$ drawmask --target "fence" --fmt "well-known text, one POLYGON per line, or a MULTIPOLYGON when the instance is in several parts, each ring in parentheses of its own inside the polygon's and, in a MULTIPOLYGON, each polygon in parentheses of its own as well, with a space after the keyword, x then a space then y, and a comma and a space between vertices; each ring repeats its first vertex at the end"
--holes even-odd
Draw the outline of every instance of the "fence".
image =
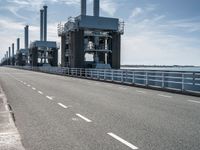
POLYGON ((24 67, 14 67, 16 68, 36 71, 48 73, 68 76, 84 78, 104 81, 117 83, 124 84, 139 86, 150 88, 155 88, 163 90, 167 90, 184 93, 187 94, 191 94, 200 96, 200 72, 189 72, 161 71, 129 70, 121 70, 95 69, 73 68, 49 67, 33 67, 28 66, 24 67))

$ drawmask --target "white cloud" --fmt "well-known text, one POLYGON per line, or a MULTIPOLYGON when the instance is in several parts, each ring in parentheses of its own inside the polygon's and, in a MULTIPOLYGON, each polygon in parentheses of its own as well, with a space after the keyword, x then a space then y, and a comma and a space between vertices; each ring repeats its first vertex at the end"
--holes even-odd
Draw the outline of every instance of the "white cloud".
POLYGON ((199 28, 200 22, 197 20, 192 20, 188 19, 171 21, 166 20, 164 15, 158 15, 152 14, 148 15, 142 19, 134 19, 134 20, 130 18, 126 23, 126 30, 125 34, 122 39, 122 64, 141 64, 152 65, 156 64, 165 65, 175 65, 173 64, 182 65, 200 65, 198 57, 200 54, 200 42, 198 38, 195 38, 191 32, 198 31, 200 32, 199 28), (191 34, 191 36, 182 36, 186 34, 191 34))
POLYGON ((0 22, 1 31, 6 30, 6 31, 15 30, 19 30, 23 28, 24 27, 24 23, 22 22, 16 22, 12 20, 8 19, 1 19, 0 22))
POLYGON ((138 8, 135 8, 132 12, 132 13, 130 17, 132 18, 137 16, 141 14, 142 14, 143 11, 142 8, 136 7, 138 8))
POLYGON ((117 6, 118 8, 116 1, 112 0, 101 0, 101 5, 100 5, 102 10, 111 16, 115 16, 114 15, 117 10, 117 6))
POLYGON ((155 11, 157 7, 157 5, 155 4, 148 4, 143 8, 139 7, 135 7, 132 11, 129 17, 129 19, 134 18, 141 18, 143 15, 143 17, 155 11))

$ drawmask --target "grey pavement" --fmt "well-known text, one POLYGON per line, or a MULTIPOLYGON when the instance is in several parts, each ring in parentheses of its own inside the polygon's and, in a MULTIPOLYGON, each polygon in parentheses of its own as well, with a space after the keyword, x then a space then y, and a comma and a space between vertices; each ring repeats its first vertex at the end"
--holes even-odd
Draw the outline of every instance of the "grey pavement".
POLYGON ((22 70, 7 68, 0 68, 0 82, 6 94, 15 114, 16 124, 20 133, 24 147, 28 150, 120 150, 139 149, 144 150, 200 150, 200 98, 152 90, 114 84, 75 78, 47 74, 22 70))
POLYGON ((11 115, 11 111, 8 106, 6 97, 0 85, 0 150, 24 150, 23 146, 22 145, 19 133, 17 130, 17 128, 15 126, 14 121, 11 115))

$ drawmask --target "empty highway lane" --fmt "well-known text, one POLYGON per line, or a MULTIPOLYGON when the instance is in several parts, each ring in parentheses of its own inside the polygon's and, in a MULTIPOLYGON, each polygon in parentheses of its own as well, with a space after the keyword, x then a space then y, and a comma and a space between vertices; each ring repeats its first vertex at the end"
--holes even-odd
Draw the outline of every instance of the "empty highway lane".
POLYGON ((200 150, 200 98, 158 91, 101 82, 54 75, 2 67, 0 69, 0 83, 15 114, 16 125, 22 138, 22 142, 26 150, 129 150, 133 149, 150 150, 200 150))

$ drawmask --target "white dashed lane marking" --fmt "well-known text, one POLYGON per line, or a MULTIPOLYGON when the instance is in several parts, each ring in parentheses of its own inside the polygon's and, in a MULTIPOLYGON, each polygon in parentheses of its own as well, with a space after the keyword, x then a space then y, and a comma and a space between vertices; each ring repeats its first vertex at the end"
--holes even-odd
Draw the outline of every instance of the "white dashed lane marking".
POLYGON ((66 109, 68 108, 68 107, 61 103, 59 103, 57 104, 66 109))
POLYGON ((39 91, 37 92, 42 95, 43 95, 43 92, 39 91))
POLYGON ((200 104, 200 101, 190 100, 187 101, 190 102, 200 104))
POLYGON ((139 148, 130 143, 118 136, 112 133, 106 133, 115 139, 122 143, 130 148, 135 150, 139 148))
POLYGON ((53 98, 49 96, 46 96, 47 99, 52 100, 53 100, 53 98))
POLYGON ((75 115, 86 121, 87 122, 93 122, 91 120, 85 117, 80 114, 77 114, 75 115))
POLYGON ((36 88, 32 87, 32 90, 36 90, 36 88))

